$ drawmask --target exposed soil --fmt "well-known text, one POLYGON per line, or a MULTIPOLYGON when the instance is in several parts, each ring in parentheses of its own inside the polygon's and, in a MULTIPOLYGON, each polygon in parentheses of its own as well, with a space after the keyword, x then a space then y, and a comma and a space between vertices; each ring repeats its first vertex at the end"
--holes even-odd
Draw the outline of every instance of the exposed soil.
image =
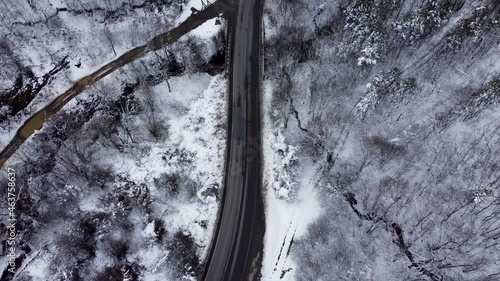
POLYGON ((16 79, 15 83, 12 88, 3 93, 0 93, 0 108, 4 107, 4 106, 8 108, 8 113, 4 115, 0 115, 0 123, 4 122, 9 116, 13 116, 25 108, 52 79, 55 75, 64 69, 69 65, 69 62, 65 56, 52 70, 40 77, 30 77, 31 75, 26 75, 20 74, 16 79), (26 82, 24 77, 30 78, 26 82))

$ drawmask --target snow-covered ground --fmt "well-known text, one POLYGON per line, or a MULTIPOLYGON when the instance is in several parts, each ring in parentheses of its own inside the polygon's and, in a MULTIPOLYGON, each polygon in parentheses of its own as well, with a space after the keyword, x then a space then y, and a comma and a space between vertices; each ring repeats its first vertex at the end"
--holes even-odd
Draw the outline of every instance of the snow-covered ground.
MULTIPOLYGON (((139 192, 146 192, 148 200, 148 213, 132 211, 128 216, 128 221, 134 224, 132 230, 128 235, 129 247, 133 249, 126 257, 128 261, 139 264, 142 268, 141 280, 164 280, 166 276, 171 276, 170 270, 173 260, 168 259, 170 250, 168 244, 157 243, 160 234, 154 224, 161 224, 170 237, 180 232, 193 239, 196 246, 196 255, 202 258, 206 255, 213 230, 219 203, 217 196, 221 189, 225 150, 226 93, 225 88, 226 80, 220 75, 213 77, 206 74, 194 74, 169 78, 170 91, 165 81, 153 88, 155 99, 161 109, 158 118, 167 121, 163 124, 168 130, 168 137, 163 141, 155 141, 139 134, 138 130, 147 126, 142 118, 132 120, 128 123, 139 143, 128 147, 132 150, 123 153, 107 148, 99 141, 91 146, 94 152, 93 164, 104 167, 120 179, 112 185, 114 192, 123 192, 132 198, 137 198, 139 192), (181 175, 181 181, 190 180, 195 186, 186 186, 195 190, 180 190, 179 194, 172 197, 158 181, 166 175, 181 175)), ((25 276, 29 275, 35 280, 46 280, 47 276, 66 274, 63 270, 54 272, 52 259, 61 255, 59 247, 50 245, 58 242, 59 236, 47 234, 61 227, 67 227, 65 221, 45 226, 46 230, 37 229, 38 242, 30 241, 32 247, 36 246, 44 249, 27 256, 32 261, 24 266, 21 275, 25 276)), ((87 214, 98 213, 113 214, 119 210, 130 211, 118 201, 116 206, 102 199, 110 196, 107 190, 88 192, 76 183, 72 187, 78 195, 77 204, 82 212, 87 214)), ((98 250, 91 276, 114 264, 112 260, 105 251, 98 250)), ((9 163, 15 168, 17 161, 9 163)), ((6 262, 4 257, 0 262, 6 262)))
MULTIPOLYGON (((197 67, 221 51, 220 28, 211 21, 170 46, 124 67, 83 92, 64 107, 7 162, 7 166, 16 168, 19 186, 23 186, 18 202, 20 226, 18 256, 25 255, 15 279, 24 278, 31 280, 67 280, 73 278, 88 280, 114 277, 120 280, 196 280, 210 243, 218 208, 225 154, 226 122, 226 81, 222 74, 210 75, 199 71, 197 67), (163 68, 165 63, 171 63, 181 71, 172 76, 163 68)), ((85 76, 122 53, 173 27, 187 17, 190 5, 196 6, 200 2, 182 3, 182 13, 178 4, 166 8, 147 2, 128 1, 122 6, 113 2, 84 4, 68 1, 50 1, 52 8, 35 2, 35 8, 26 7, 25 12, 40 15, 41 10, 52 17, 29 18, 38 22, 12 23, 8 17, 2 19, 15 27, 11 30, 1 30, 10 36, 9 46, 15 53, 15 58, 40 77, 64 56, 69 55, 70 66, 54 77, 25 109, 4 122, 0 128, 0 148, 6 145, 22 122, 66 90, 75 80, 85 76)), ((16 72, 13 67, 11 76, 2 72, 1 89, 11 88, 16 72)), ((6 256, 1 256, 0 263, 7 264, 6 256)))
MULTIPOLYGON (((287 144, 281 132, 281 128, 272 122, 271 118, 272 114, 270 107, 264 107, 263 118, 263 136, 264 188, 266 227, 264 242, 264 252, 262 268, 262 280, 270 281, 287 280, 293 280, 294 275, 297 264, 289 255, 294 239, 302 237, 306 233, 308 225, 320 216, 322 212, 315 186, 317 166, 307 159, 297 159, 294 153, 296 148, 287 144), (300 170, 292 176, 288 170, 290 166, 297 165, 296 161, 300 162, 300 170), (289 184, 299 185, 292 189, 298 189, 298 193, 291 198, 289 184)), ((270 81, 264 81, 262 94, 263 104, 270 104, 273 89, 270 81)))
MULTIPOLYGON (((308 159, 298 159, 296 153, 300 147, 289 145, 283 134, 283 124, 279 120, 275 121, 276 112, 271 106, 274 87, 272 80, 264 80, 262 87, 262 103, 265 105, 262 110, 263 121, 262 134, 264 183, 263 188, 265 204, 266 230, 264 240, 264 253, 261 272, 263 281, 293 280, 297 265, 293 258, 290 254, 294 239, 302 237, 307 231, 307 227, 323 213, 318 198, 319 194, 315 189, 315 182, 318 178, 316 165, 308 159)), ((264 12, 265 39, 271 38, 278 31, 270 25, 268 14, 264 12)), ((265 9, 269 9, 270 2, 266 0, 265 9)))
MULTIPOLYGON (((156 35, 167 31, 179 24, 191 14, 190 7, 201 9, 201 1, 192 0, 185 4, 175 3, 165 9, 151 4, 139 9, 133 5, 142 5, 143 1, 128 1, 128 3, 116 3, 105 5, 96 2, 94 7, 77 2, 52 0, 48 4, 32 2, 33 8, 23 3, 18 9, 24 8, 18 13, 25 14, 22 21, 13 17, 4 18, 2 24, 6 26, 12 25, 12 29, 1 29, 0 35, 7 43, 3 46, 10 51, 0 54, 0 58, 6 65, 18 63, 30 69, 35 77, 42 77, 67 55, 69 63, 68 68, 55 76, 42 90, 27 107, 17 114, 8 118, 0 127, 0 149, 3 149, 21 124, 36 112, 44 107, 67 89, 76 81, 95 71, 110 61, 136 46, 140 46, 156 35)), ((204 44, 204 55, 211 55, 214 50, 210 40, 221 30, 221 26, 215 25, 215 19, 211 19, 186 35, 195 38, 204 44)), ((12 88, 16 75, 22 74, 20 69, 4 67, 0 75, 0 90, 12 88)), ((186 42, 186 36, 179 41, 186 42)), ((109 77, 105 79, 121 79, 109 77)))
MULTIPOLYGON (((0 54, 0 58, 6 65, 18 63, 27 68, 37 77, 43 76, 66 56, 68 56, 69 66, 51 80, 27 107, 16 115, 8 118, 0 128, 0 150, 4 147, 12 137, 18 127, 33 114, 41 109, 66 90, 77 80, 91 73, 118 56, 136 46, 142 45, 155 35, 167 31, 173 27, 179 15, 176 11, 180 5, 175 5, 161 11, 153 6, 142 8, 133 8, 132 4, 142 4, 138 1, 130 1, 126 4, 109 2, 107 6, 102 3, 85 3, 66 1, 53 0, 42 3, 38 1, 28 4, 23 2, 11 8, 19 13, 19 17, 9 16, 2 19, 2 25, 11 28, 1 28, 0 37, 5 39, 5 46, 10 52, 0 54), (117 16, 106 18, 107 13, 117 16), (68 11, 57 11, 57 9, 68 9, 68 11), (86 8, 90 12, 83 12, 86 8)), ((7 89, 13 86, 16 75, 23 75, 22 71, 13 67, 5 67, 0 74, 0 89, 7 89)))
MULTIPOLYGON (((161 191, 153 184, 153 179, 159 178, 163 174, 172 174, 187 171, 184 175, 203 184, 196 192, 197 198, 201 201, 194 200, 171 202, 164 206, 164 202, 159 202, 157 212, 167 214, 165 221, 166 228, 174 232, 179 229, 183 229, 193 235, 197 244, 203 249, 199 254, 204 256, 209 245, 218 207, 218 201, 212 196, 206 196, 207 191, 215 187, 220 190, 224 164, 225 146, 226 95, 225 86, 226 80, 220 75, 212 77, 207 74, 197 74, 174 77, 169 80, 170 86, 169 92, 166 81, 154 87, 154 94, 157 98, 158 107, 163 109, 157 117, 161 120, 167 120, 165 125, 168 129, 169 136, 164 142, 154 143, 148 148, 148 152, 140 157, 127 154, 123 155, 117 154, 113 151, 105 151, 99 163, 105 166, 110 167, 119 175, 123 175, 134 182, 139 183, 147 183, 151 193, 151 198, 162 198, 161 191), (180 155, 174 153, 178 150, 190 154, 192 163, 186 166, 179 162, 180 155), (197 222, 206 221, 208 226, 202 228, 197 222), (162 159, 167 156, 168 160, 162 159)), ((137 126, 146 126, 143 122, 138 120, 137 126)))
POLYGON ((495 237, 500 223, 491 219, 500 211, 498 173, 500 130, 498 108, 500 95, 498 38, 500 27, 498 20, 499 5, 491 1, 374 1, 320 0, 286 2, 266 0, 265 18, 265 66, 266 88, 264 141, 266 152, 266 213, 268 217, 262 280, 496 280, 500 273, 497 267, 500 249, 495 237))
MULTIPOLYGON (((220 30, 216 24, 216 18, 207 21, 197 28, 189 33, 191 35, 206 39, 208 39, 217 34, 220 30)), ((198 10, 202 10, 202 1, 198 0, 189 0, 185 7, 192 7, 198 10)), ((176 23, 180 23, 191 15, 191 9, 186 8, 180 15, 176 23)))

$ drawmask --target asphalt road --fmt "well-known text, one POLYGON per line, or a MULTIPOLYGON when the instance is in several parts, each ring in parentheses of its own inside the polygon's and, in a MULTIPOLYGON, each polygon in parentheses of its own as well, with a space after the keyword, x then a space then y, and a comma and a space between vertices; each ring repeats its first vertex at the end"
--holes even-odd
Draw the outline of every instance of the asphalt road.
POLYGON ((261 10, 262 0, 240 0, 237 14, 232 23, 232 41, 231 54, 232 62, 229 69, 230 109, 228 137, 228 145, 223 205, 219 222, 219 229, 214 240, 208 259, 208 264, 204 276, 204 281, 228 281, 259 280, 265 224, 261 190, 261 166, 260 95, 261 77, 260 58, 261 36, 261 10))

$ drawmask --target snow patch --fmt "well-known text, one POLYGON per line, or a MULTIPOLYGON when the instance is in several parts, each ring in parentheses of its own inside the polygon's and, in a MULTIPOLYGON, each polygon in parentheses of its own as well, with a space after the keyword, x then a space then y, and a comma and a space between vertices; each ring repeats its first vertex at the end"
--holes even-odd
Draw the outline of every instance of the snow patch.
MULTIPOLYGON (((287 256, 295 238, 299 238, 306 234, 308 225, 321 216, 322 210, 314 186, 315 172, 318 167, 306 159, 302 164, 303 168, 300 173, 299 186, 296 202, 292 203, 278 198, 282 195, 288 195, 279 188, 278 193, 274 192, 276 184, 275 169, 276 159, 285 164, 289 162, 297 148, 293 146, 292 152, 284 157, 277 154, 277 148, 288 148, 282 135, 274 128, 269 116, 270 107, 265 107, 263 114, 263 135, 264 175, 264 184, 266 220, 266 231, 264 239, 264 252, 262 272, 262 280, 294 280, 294 270, 297 266, 292 257, 287 256), (283 272, 287 272, 282 279, 283 272)), ((268 80, 263 85, 263 104, 270 104, 272 85, 268 80)))

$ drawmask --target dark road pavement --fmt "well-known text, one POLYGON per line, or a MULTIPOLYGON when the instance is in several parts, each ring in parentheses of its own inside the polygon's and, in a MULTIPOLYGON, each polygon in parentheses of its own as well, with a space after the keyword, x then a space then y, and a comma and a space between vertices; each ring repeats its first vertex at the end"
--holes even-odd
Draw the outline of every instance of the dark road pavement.
POLYGON ((228 145, 225 181, 225 188, 218 233, 214 239, 204 280, 209 281, 222 281, 259 280, 264 232, 265 227, 261 188, 260 99, 261 74, 260 61, 261 33, 261 10, 262 0, 240 0, 237 14, 230 24, 232 33, 231 62, 229 69, 230 111, 228 133, 228 145))

